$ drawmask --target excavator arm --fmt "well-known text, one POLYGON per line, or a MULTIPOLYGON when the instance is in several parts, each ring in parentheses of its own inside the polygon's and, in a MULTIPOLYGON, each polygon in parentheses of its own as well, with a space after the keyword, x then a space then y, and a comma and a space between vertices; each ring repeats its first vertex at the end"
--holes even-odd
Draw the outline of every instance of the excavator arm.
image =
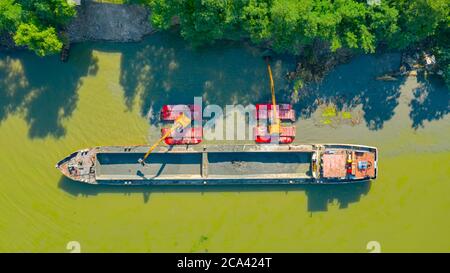
POLYGON ((274 86, 274 82, 270 65, 269 58, 266 58, 267 67, 270 81, 271 94, 272 102, 272 109, 273 117, 272 122, 269 126, 269 133, 272 134, 279 134, 280 132, 280 120, 278 117, 277 112, 275 90, 274 86))
POLYGON ((191 119, 189 118, 183 113, 176 119, 174 125, 157 141, 152 145, 144 156, 144 157, 139 159, 138 161, 140 164, 145 165, 145 161, 147 158, 155 148, 175 131, 181 128, 185 128, 189 126, 191 122, 191 119))

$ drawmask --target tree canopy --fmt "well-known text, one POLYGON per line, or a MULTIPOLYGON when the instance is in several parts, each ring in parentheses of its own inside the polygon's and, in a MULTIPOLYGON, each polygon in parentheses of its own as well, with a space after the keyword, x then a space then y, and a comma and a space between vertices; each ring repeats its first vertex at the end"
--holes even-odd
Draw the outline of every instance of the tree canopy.
POLYGON ((275 50, 282 51, 297 52, 299 47, 310 45, 317 39, 329 42, 332 49, 343 47, 359 49, 365 52, 374 52, 378 43, 383 42, 387 43, 393 47, 402 48, 431 36, 435 34, 436 28, 443 22, 448 22, 449 5, 447 0, 385 0, 379 1, 335 0, 236 0, 232 1, 222 0, 146 0, 152 11, 151 21, 157 27, 168 29, 175 21, 179 23, 181 35, 195 44, 209 43, 219 39, 239 38, 247 35, 254 43, 271 42, 275 50))
POLYGON ((4 31, 8 31, 16 28, 18 23, 20 22, 22 13, 22 10, 20 5, 14 2, 14 0, 2 0, 0 3, 0 32, 4 31))
POLYGON ((0 0, 0 34, 5 33, 12 35, 16 44, 20 46, 25 46, 36 53, 37 55, 42 56, 55 53, 61 50, 62 46, 61 38, 59 37, 58 32, 76 13, 74 6, 66 0, 42 0, 38 1, 28 0, 0 0))
POLYGON ((52 27, 48 27, 44 29, 39 29, 36 25, 32 24, 24 23, 20 24, 14 37, 15 43, 20 46, 27 46, 31 50, 35 52, 39 56, 44 56, 50 54, 59 52, 63 46, 57 35, 56 30, 52 27))

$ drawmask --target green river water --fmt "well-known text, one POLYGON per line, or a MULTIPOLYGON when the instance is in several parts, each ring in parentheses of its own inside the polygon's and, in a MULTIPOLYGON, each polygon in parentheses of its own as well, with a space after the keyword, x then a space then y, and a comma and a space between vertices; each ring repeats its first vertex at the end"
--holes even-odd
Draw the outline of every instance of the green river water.
MULTIPOLYGON (((376 81, 375 77, 398 67, 399 54, 390 54, 356 57, 351 63, 339 66, 330 73, 320 85, 306 87, 294 104, 298 114, 296 143, 353 143, 377 146, 380 152, 379 177, 376 181, 359 185, 272 187, 147 187, 127 188, 93 187, 68 181, 53 167, 56 162, 74 150, 99 145, 123 145, 147 143, 159 137, 158 112, 163 104, 193 103, 193 96, 203 96, 203 104, 248 104, 268 101, 270 97, 265 65, 259 49, 231 44, 195 50, 189 49, 181 39, 167 34, 156 34, 137 44, 87 43, 73 46, 69 63, 61 63, 58 57, 39 58, 28 52, 0 52, 0 252, 68 252, 66 246, 69 241, 79 241, 82 252, 206 252, 260 252, 368 252, 366 246, 369 241, 378 241, 383 252, 450 251, 450 144, 449 91, 440 83, 418 77, 410 77, 391 82, 376 81)), ((295 60, 288 56, 277 56, 272 60, 278 99, 287 103, 292 84, 284 80, 285 73, 295 68, 295 60)))

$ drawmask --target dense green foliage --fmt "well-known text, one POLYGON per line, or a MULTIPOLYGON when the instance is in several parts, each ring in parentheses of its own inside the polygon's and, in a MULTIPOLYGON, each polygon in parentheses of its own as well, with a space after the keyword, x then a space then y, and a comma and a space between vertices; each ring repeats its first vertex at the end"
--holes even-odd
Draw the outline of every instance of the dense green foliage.
POLYGON ((42 56, 58 52, 62 47, 61 39, 58 35, 57 30, 61 29, 75 14, 75 9, 73 5, 69 4, 67 0, 42 0, 38 1, 30 0, 0 0, 0 34, 7 34, 13 36, 15 43, 20 46, 25 46, 32 50, 38 55, 42 56))
POLYGON ((4 0, 0 1, 0 32, 5 31, 14 30, 17 26, 21 19, 22 10, 20 5, 14 2, 16 1, 13 0, 4 0))
POLYGON ((442 25, 439 29, 437 33, 438 38, 434 48, 434 52, 436 55, 437 61, 439 65, 443 72, 443 76, 446 81, 446 85, 450 87, 450 29, 448 23, 446 25, 442 25))
POLYGON ((42 30, 33 24, 22 23, 18 28, 14 38, 15 43, 20 46, 27 46, 29 49, 34 51, 37 55, 42 56, 49 54, 55 53, 60 51, 62 47, 62 42, 58 38, 56 31, 53 27, 49 27, 42 30))
MULTIPOLYGON (((151 21, 157 27, 166 29, 177 23, 182 36, 193 44, 198 45, 214 42, 219 39, 240 39, 247 36, 254 43, 267 45, 279 52, 288 52, 296 54, 306 47, 312 46, 318 41, 328 43, 332 51, 344 47, 371 53, 381 44, 386 45, 392 48, 403 49, 431 38, 435 40, 442 39, 442 35, 438 35, 438 29, 448 29, 449 19, 449 0, 333 0, 193 0, 146 0, 152 11, 151 21)), ((448 48, 441 46, 437 49, 441 56, 449 56, 448 48)))

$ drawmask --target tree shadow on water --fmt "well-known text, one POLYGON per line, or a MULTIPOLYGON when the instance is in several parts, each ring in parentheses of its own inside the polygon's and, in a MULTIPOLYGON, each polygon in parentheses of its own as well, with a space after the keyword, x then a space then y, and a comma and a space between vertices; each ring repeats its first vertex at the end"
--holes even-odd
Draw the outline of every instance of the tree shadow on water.
POLYGON ((43 58, 38 57, 29 52, 22 52, 0 53, 0 123, 13 114, 21 113, 29 126, 29 138, 43 138, 48 136, 59 137, 65 135, 65 130, 61 123, 62 119, 69 117, 76 107, 78 98, 77 91, 81 83, 81 77, 95 73, 96 61, 92 56, 90 50, 78 50, 74 46, 70 60, 66 63, 61 62, 58 56, 54 56, 43 58))
MULTIPOLYGON (((169 33, 156 33, 141 43, 133 45, 122 51, 121 70, 121 77, 120 81, 125 91, 125 101, 131 109, 137 96, 140 96, 141 106, 141 114, 148 117, 152 124, 159 123, 159 112, 164 104, 194 104, 194 97, 202 97, 204 102, 208 104, 216 104, 220 106, 240 104, 245 105, 268 101, 270 97, 270 92, 266 66, 262 57, 263 51, 232 42, 224 42, 219 45, 204 48, 192 49, 177 35, 169 33)), ((273 70, 278 92, 282 92, 287 84, 284 75, 295 67, 295 61, 284 56, 274 56, 272 63, 273 70)))
POLYGON ((349 63, 340 65, 333 69, 324 79, 320 84, 316 84, 301 90, 300 98, 295 107, 301 117, 308 118, 316 111, 321 104, 332 103, 338 111, 349 110, 361 105, 364 113, 364 118, 367 127, 371 130, 378 130, 383 128, 384 122, 389 120, 393 117, 395 108, 398 104, 398 99, 400 95, 400 88, 406 79, 400 78, 394 81, 382 81, 375 79, 379 76, 398 69, 400 61, 400 54, 388 54, 362 55, 353 59, 349 63))
POLYGON ((410 115, 412 122, 412 128, 417 129, 424 126, 424 121, 432 121, 441 119, 450 112, 450 93, 444 82, 440 79, 431 77, 427 80, 421 75, 417 78, 420 86, 413 91, 414 97, 410 103, 411 110, 410 115))
POLYGON ((307 197, 307 212, 316 212, 327 211, 330 203, 338 202, 340 209, 346 208, 352 203, 358 202, 363 195, 367 195, 371 187, 371 181, 353 184, 331 185, 242 185, 238 186, 220 185, 191 186, 187 185, 177 186, 178 185, 168 186, 122 186, 90 185, 72 181, 63 176, 58 183, 59 188, 74 196, 96 196, 100 194, 121 194, 126 195, 143 193, 143 202, 147 204, 152 193, 203 193, 201 194, 224 192, 267 192, 280 191, 285 193, 303 191, 307 197))

